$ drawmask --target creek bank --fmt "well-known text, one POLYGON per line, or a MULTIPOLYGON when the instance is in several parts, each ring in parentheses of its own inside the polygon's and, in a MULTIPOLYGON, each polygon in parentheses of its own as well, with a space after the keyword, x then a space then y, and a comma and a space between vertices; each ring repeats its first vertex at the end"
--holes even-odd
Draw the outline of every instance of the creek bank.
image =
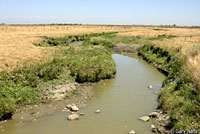
POLYGON ((199 119, 200 115, 199 110, 200 112, 200 105, 198 104, 199 100, 199 95, 197 91, 197 88, 193 82, 191 77, 187 74, 182 61, 180 59, 180 55, 152 45, 143 45, 138 50, 138 55, 140 56, 149 63, 153 65, 160 71, 166 75, 167 77, 163 82, 161 90, 158 92, 158 109, 160 112, 161 117, 157 118, 155 121, 156 132, 161 133, 169 133, 170 129, 194 130, 200 130, 200 121, 199 119))
MULTIPOLYGON (((58 101, 70 96, 76 96, 85 91, 81 89, 80 91, 75 89, 75 86, 82 83, 92 82, 94 83, 104 79, 108 79, 114 77, 116 71, 114 61, 111 56, 111 52, 106 48, 102 46, 79 46, 75 47, 61 47, 63 48, 54 50, 57 52, 47 63, 35 64, 28 66, 18 68, 12 72, 8 73, 1 73, 0 82, 0 118, 3 120, 9 118, 5 118, 5 115, 10 115, 11 118, 13 112, 20 107, 25 107, 27 106, 31 108, 33 104, 37 105, 41 103, 45 103, 52 99, 58 101)), ((85 96, 85 100, 87 100, 88 96, 85 96)))
POLYGON ((132 44, 117 44, 116 46, 112 48, 112 53, 125 54, 137 54, 138 53, 137 49, 141 46, 140 45, 132 44))
POLYGON ((3 125, 6 131, 10 133, 23 133, 23 131, 37 129, 37 133, 45 129, 48 130, 44 133, 66 132, 73 133, 77 133, 85 131, 87 133, 120 133, 127 133, 131 130, 135 130, 137 134, 138 133, 149 134, 151 122, 144 123, 138 120, 137 118, 147 113, 145 111, 151 112, 156 104, 156 97, 147 87, 149 83, 153 84, 156 90, 161 87, 161 83, 165 76, 160 73, 154 68, 137 56, 125 56, 117 54, 113 54, 112 56, 117 66, 117 71, 116 78, 114 79, 103 81, 103 83, 99 83, 94 87, 95 95, 92 100, 87 103, 87 107, 80 108, 76 103, 77 102, 66 103, 63 108, 63 112, 59 111, 49 116, 48 115, 33 121, 33 122, 23 122, 9 121, 3 125), (81 109, 76 113, 80 116, 80 120, 71 122, 67 120, 67 116, 74 113, 65 108, 68 104, 74 103, 81 109), (99 114, 95 114, 96 109, 100 109, 102 112, 99 114), (80 111, 86 114, 83 117, 79 115, 80 111), (17 126, 15 130, 9 130, 13 128, 13 125, 17 126), (127 113, 122 116, 123 112, 127 113), (140 97, 144 95, 146 98, 140 97), (14 132, 17 128, 18 132, 14 132), (142 72, 146 74, 141 75, 142 72), (85 127, 81 127, 83 124, 85 127), (140 84, 137 86, 138 82, 140 84), (57 124, 55 127, 55 123, 57 124), (137 104, 140 103, 140 105, 137 104))
MULTIPOLYGON (((32 43, 36 46, 43 47, 49 47, 64 46, 68 46, 71 44, 69 43, 82 42, 88 40, 93 37, 97 37, 102 36, 108 37, 112 35, 118 33, 116 32, 104 32, 100 33, 96 33, 86 34, 73 35, 69 35, 61 37, 51 37, 43 36, 43 41, 42 41, 38 43, 32 43)), ((77 45, 82 45, 78 43, 79 44, 74 44, 77 45)))
MULTIPOLYGON (((53 95, 52 94, 48 96, 50 98, 43 103, 36 104, 32 105, 21 106, 17 108, 13 114, 12 119, 16 121, 33 121, 38 118, 42 118, 41 117, 54 114, 56 112, 61 111, 65 112, 66 111, 62 109, 67 106, 65 105, 68 104, 73 104, 73 103, 80 108, 86 106, 87 101, 90 100, 94 93, 92 90, 92 89, 95 84, 96 83, 86 83, 82 84, 74 83, 70 85, 76 85, 73 87, 74 86, 69 86, 70 84, 65 85, 64 87, 68 87, 64 89, 68 89, 70 90, 65 92, 64 98, 62 93, 53 95), (78 92, 78 94, 76 93, 74 92, 78 92)), ((57 85, 58 87, 63 88, 63 86, 57 85)), ((59 88, 55 89, 58 90, 59 90, 59 88)), ((52 90, 56 90, 54 89, 52 88, 52 90)))

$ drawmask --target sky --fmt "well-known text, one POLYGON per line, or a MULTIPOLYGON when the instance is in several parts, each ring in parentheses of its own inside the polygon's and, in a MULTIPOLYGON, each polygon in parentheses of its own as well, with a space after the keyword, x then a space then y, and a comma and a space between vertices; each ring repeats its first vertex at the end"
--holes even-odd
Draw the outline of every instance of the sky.
POLYGON ((101 24, 126 25, 172 25, 174 24, 182 26, 200 26, 200 0, 0 0, 0 23, 13 24, 39 24, 62 23, 101 24))

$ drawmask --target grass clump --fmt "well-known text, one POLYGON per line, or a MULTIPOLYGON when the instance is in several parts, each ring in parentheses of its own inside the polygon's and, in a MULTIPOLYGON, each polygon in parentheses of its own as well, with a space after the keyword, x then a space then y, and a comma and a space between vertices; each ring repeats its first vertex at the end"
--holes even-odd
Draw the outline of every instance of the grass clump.
POLYGON ((117 36, 112 34, 108 36, 101 36, 93 37, 89 38, 84 41, 83 45, 101 45, 107 47, 107 48, 111 48, 116 46, 116 44, 146 44, 151 42, 152 41, 148 39, 148 38, 140 36, 117 36))
POLYGON ((128 44, 145 44, 150 42, 151 41, 147 38, 142 36, 112 36, 114 37, 107 38, 105 39, 115 44, 121 44, 119 43, 128 44))
POLYGON ((161 34, 163 35, 159 35, 156 37, 148 38, 151 40, 157 40, 170 39, 177 37, 176 35, 171 35, 161 34))
POLYGON ((44 47, 63 46, 69 46, 69 43, 80 41, 88 40, 89 39, 93 37, 103 36, 104 37, 111 37, 112 35, 118 33, 116 32, 105 32, 101 33, 94 33, 90 34, 74 35, 70 35, 62 37, 42 37, 45 39, 39 43, 34 43, 34 45, 44 47))
POLYGON ((70 36, 60 37, 43 37, 44 39, 43 41, 39 43, 35 43, 36 46, 46 47, 49 46, 68 46, 70 42, 71 43, 77 41, 82 41, 89 35, 68 35, 70 36))
POLYGON ((178 55, 173 52, 168 52, 167 50, 151 45, 145 45, 141 47, 140 47, 138 51, 139 51, 139 55, 140 55, 149 62, 151 63, 158 64, 161 71, 162 70, 163 70, 168 73, 166 73, 167 77, 163 82, 163 87, 159 96, 159 107, 165 110, 170 116, 171 121, 171 125, 174 129, 191 130, 193 129, 200 130, 200 125, 199 127, 200 121, 199 119, 200 115, 200 104, 199 106, 200 98, 200 94, 198 94, 198 87, 194 86, 196 85, 192 80, 191 76, 186 72, 188 68, 185 68, 184 63, 179 57, 181 55, 178 55))
POLYGON ((106 46, 104 47, 111 48, 117 46, 111 42, 108 41, 103 39, 98 39, 90 38, 92 39, 87 39, 89 40, 84 41, 83 45, 95 45, 93 46, 97 45, 106 46))
POLYGON ((15 101, 7 91, 5 91, 7 89, 3 89, 5 90, 3 91, 0 91, 0 120, 3 119, 10 118, 10 113, 14 111, 15 107, 15 101))
POLYGON ((102 79, 106 79, 110 78, 114 75, 116 71, 114 61, 111 56, 111 52, 107 49, 105 47, 87 46, 80 46, 82 47, 74 48, 72 47, 68 50, 62 50, 65 54, 66 52, 66 56, 68 63, 69 68, 71 72, 71 75, 74 76, 76 81, 79 82, 94 82, 98 81, 102 79), (80 50, 75 50, 78 49, 80 50))
POLYGON ((200 45, 197 45, 193 46, 191 50, 190 50, 188 55, 193 58, 198 55, 199 55, 200 49, 200 45))

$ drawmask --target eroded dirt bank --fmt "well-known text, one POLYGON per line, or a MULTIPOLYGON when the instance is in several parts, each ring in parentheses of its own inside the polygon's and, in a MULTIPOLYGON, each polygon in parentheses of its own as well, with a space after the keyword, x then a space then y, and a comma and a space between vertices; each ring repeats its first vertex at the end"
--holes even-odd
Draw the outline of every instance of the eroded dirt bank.
POLYGON ((48 100, 44 103, 37 104, 33 105, 22 106, 17 109, 16 110, 11 118, 17 121, 22 121, 20 122, 27 121, 34 121, 41 117, 48 115, 54 114, 56 112, 64 110, 65 106, 73 103, 79 107, 83 107, 86 106, 86 102, 93 96, 94 92, 92 90, 93 85, 94 87, 94 83, 87 83, 81 84, 73 82, 74 83, 71 83, 63 85, 56 85, 53 89, 50 85, 49 88, 49 90, 51 90, 53 94, 47 96, 48 98, 48 100))
POLYGON ((136 54, 137 56, 138 51, 137 50, 140 46, 141 45, 133 44, 120 44, 116 45, 116 46, 112 48, 112 53, 124 54, 128 53, 126 54, 136 54))

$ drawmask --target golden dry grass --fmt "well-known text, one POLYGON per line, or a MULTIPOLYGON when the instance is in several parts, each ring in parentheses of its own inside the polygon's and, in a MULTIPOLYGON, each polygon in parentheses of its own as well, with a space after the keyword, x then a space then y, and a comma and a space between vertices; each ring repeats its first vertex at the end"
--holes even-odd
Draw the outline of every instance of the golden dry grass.
MULTIPOLYGON (((13 26, 5 25, 0 27, 0 71, 9 71, 16 67, 21 65, 24 61, 36 59, 41 59, 46 58, 49 52, 47 48, 37 47, 32 44, 33 42, 37 42, 41 41, 41 36, 62 36, 72 34, 93 33, 102 32, 119 31, 118 36, 136 36, 155 37, 162 34, 171 35, 175 35, 179 37, 169 39, 159 40, 155 40, 154 43, 159 46, 168 48, 175 47, 181 48, 182 53, 187 55, 193 47, 200 44, 200 28, 194 28, 160 27, 152 27, 130 26, 92 26, 88 25, 78 26, 60 26, 56 25, 50 26, 33 25, 33 26, 29 25, 23 26, 13 26)), ((200 53, 194 56, 196 57, 189 56, 188 61, 188 65, 195 79, 198 79, 200 82, 199 74, 200 76, 200 53)))
POLYGON ((173 28, 155 27, 136 27, 132 30, 124 32, 121 32, 117 35, 122 36, 136 36, 155 37, 162 34, 171 35, 175 35, 178 37, 170 39, 158 40, 153 41, 154 44, 161 47, 167 48, 171 48, 173 47, 178 48, 181 50, 182 54, 187 56, 188 58, 187 65, 189 69, 192 76, 196 82, 196 83, 200 83, 200 47, 198 48, 196 47, 196 50, 192 50, 195 49, 195 45, 196 46, 200 46, 200 32, 200 28, 173 28), (192 56, 191 53, 195 53, 191 51, 195 51, 196 54, 192 56))
POLYGON ((41 41, 41 36, 62 36, 72 34, 93 33, 99 32, 114 31, 120 31, 126 29, 126 26, 122 27, 118 27, 112 26, 108 27, 104 26, 59 26, 55 25, 51 26, 29 26, 31 25, 23 26, 12 26, 6 25, 4 26, 0 26, 0 71, 9 71, 16 67, 21 65, 25 62, 24 61, 36 59, 41 59, 47 56, 48 52, 48 48, 37 47, 33 45, 34 42, 38 42, 41 41))

